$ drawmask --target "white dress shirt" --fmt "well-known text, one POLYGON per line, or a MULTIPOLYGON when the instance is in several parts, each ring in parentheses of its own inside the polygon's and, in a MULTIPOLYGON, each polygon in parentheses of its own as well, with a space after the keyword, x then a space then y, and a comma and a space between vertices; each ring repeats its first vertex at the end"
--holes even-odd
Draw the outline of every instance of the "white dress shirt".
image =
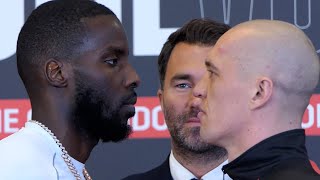
MULTIPOLYGON (((187 169, 178 162, 171 151, 171 153, 169 157, 169 163, 171 174, 174 180, 189 180, 193 178, 194 178, 198 179, 187 169)), ((226 174, 224 175, 224 179, 223 178, 223 176, 222 167, 229 162, 226 159, 226 161, 224 161, 224 162, 214 169, 213 169, 200 178, 202 179, 200 180, 230 180, 232 179, 226 174)))

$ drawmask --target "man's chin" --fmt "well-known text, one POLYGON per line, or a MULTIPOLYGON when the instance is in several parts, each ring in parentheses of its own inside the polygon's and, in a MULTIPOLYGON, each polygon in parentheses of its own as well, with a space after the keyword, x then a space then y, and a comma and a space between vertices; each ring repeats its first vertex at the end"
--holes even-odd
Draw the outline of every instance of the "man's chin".
POLYGON ((128 119, 127 120, 135 115, 135 106, 133 105, 123 105, 121 108, 120 113, 123 114, 124 119, 128 119))
POLYGON ((184 126, 182 130, 182 132, 186 135, 193 136, 198 137, 196 136, 200 136, 200 125, 196 124, 184 124, 184 126))

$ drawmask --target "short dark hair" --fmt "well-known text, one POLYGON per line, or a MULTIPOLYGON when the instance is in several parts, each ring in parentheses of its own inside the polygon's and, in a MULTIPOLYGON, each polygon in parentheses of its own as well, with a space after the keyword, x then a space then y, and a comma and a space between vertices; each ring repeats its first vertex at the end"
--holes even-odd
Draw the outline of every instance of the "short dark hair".
POLYGON ((220 37, 222 35, 232 27, 225 24, 221 23, 208 19, 193 19, 187 23, 179 29, 171 34, 168 39, 165 43, 158 57, 158 68, 161 90, 164 86, 164 82, 167 66, 171 53, 174 48, 178 43, 183 42, 190 44, 194 44, 202 46, 213 46, 220 37))
POLYGON ((76 52, 77 48, 83 44, 83 40, 86 36, 84 25, 81 21, 81 19, 101 15, 115 15, 109 8, 90 0, 57 0, 44 3, 35 9, 28 18, 20 31, 17 43, 16 56, 17 54, 17 66, 19 74, 27 89, 26 82, 33 79, 32 77, 35 73, 34 71, 44 63, 44 60, 51 58, 62 59, 73 59, 78 53, 76 52))

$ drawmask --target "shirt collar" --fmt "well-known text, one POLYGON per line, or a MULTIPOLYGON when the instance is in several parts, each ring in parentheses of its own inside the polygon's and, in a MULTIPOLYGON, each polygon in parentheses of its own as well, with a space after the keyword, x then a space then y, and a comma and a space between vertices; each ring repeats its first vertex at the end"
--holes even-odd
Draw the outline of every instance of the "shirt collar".
POLYGON ((174 180, 189 180, 193 178, 196 178, 193 174, 180 164, 175 158, 172 152, 172 150, 169 157, 169 163, 171 174, 174 180))
MULTIPOLYGON (((196 178, 192 173, 178 162, 171 151, 169 158, 169 163, 171 174, 174 180, 189 180, 193 178, 196 178)), ((227 159, 226 161, 225 161, 217 167, 210 171, 202 177, 201 176, 201 180, 212 180, 219 179, 219 180, 223 179, 223 176, 222 167, 228 163, 227 159)), ((230 179, 226 174, 225 176, 225 180, 229 180, 230 179)))

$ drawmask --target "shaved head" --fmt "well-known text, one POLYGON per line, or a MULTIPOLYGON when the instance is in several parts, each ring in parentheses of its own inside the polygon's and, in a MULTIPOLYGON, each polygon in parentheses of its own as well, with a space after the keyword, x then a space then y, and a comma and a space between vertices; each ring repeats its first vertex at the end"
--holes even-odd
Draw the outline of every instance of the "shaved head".
POLYGON ((217 52, 222 56, 228 56, 228 59, 236 61, 239 66, 238 71, 239 75, 245 80, 253 80, 262 77, 270 78, 273 84, 273 99, 278 100, 285 106, 289 103, 299 104, 297 106, 300 111, 304 111, 315 88, 319 79, 319 60, 315 49, 310 40, 302 31, 291 24, 282 21, 260 20, 255 20, 239 24, 225 34, 217 43, 217 52))
POLYGON ((207 76, 194 88, 193 93, 203 100, 199 102, 202 112, 198 114, 201 121, 200 135, 204 140, 225 148, 228 152, 228 160, 232 161, 258 143, 274 135, 294 129, 301 129, 301 122, 311 96, 318 83, 320 66, 317 53, 310 40, 301 30, 286 22, 269 20, 255 20, 242 23, 234 27, 221 36, 214 47, 209 52, 205 63, 207 70, 207 76))

